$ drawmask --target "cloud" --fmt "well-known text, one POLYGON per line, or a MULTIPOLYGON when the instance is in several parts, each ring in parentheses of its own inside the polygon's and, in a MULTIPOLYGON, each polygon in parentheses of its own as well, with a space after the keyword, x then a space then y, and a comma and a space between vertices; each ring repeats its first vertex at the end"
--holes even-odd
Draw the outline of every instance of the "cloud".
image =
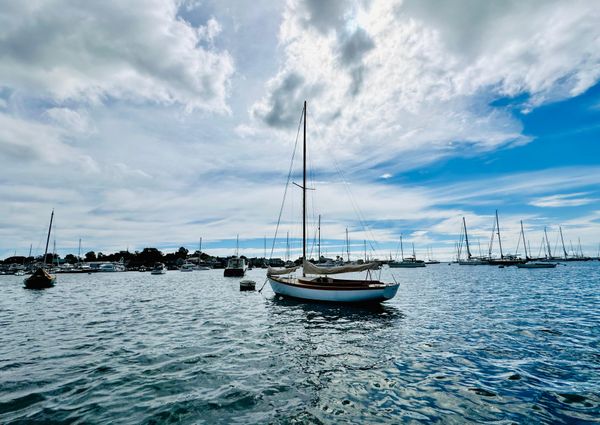
POLYGON ((267 92, 252 108, 253 116, 272 128, 294 127, 293 112, 299 113, 303 96, 309 100, 309 115, 313 128, 320 125, 319 145, 312 148, 324 153, 335 147, 346 166, 374 167, 384 162, 393 162, 398 172, 417 167, 448 156, 467 155, 530 142, 532 137, 522 134, 522 125, 508 107, 492 106, 495 99, 524 95, 526 100, 520 107, 525 111, 543 104, 578 95, 591 86, 600 78, 600 29, 595 25, 600 13, 593 2, 547 2, 543 4, 523 2, 496 3, 465 1, 456 3, 375 1, 319 2, 296 0, 288 3, 280 31, 280 43, 284 58, 277 74, 267 84, 267 92), (288 77, 293 75, 295 83, 290 91, 288 77))
POLYGON ((352 96, 356 96, 361 90, 366 69, 363 63, 363 57, 371 50, 375 47, 373 40, 363 28, 358 28, 350 34, 343 33, 340 37, 339 42, 340 60, 342 65, 348 67, 352 81, 348 91, 352 96))
POLYGON ((73 110, 68 108, 60 108, 51 108, 45 111, 45 115, 52 121, 59 126, 70 132, 81 133, 88 133, 93 131, 93 127, 86 112, 73 110))
POLYGON ((254 116, 264 121, 267 125, 277 128, 286 128, 291 127, 298 122, 300 116, 296 105, 301 104, 303 91, 302 86, 305 80, 300 74, 293 73, 282 74, 274 81, 270 83, 274 88, 270 93, 268 100, 262 103, 255 105, 252 111, 254 116))
POLYGON ((590 166, 582 166, 580 167, 559 167, 537 171, 514 173, 487 178, 481 178, 465 182, 460 182, 444 187, 440 190, 436 189, 432 191, 431 195, 436 197, 441 204, 471 204, 478 200, 495 199, 496 204, 502 203, 502 198, 513 195, 526 196, 551 193, 557 190, 566 190, 587 187, 593 187, 600 184, 600 167, 590 166))
POLYGON ((49 164, 72 164, 79 170, 96 171, 98 166, 92 158, 71 147, 63 142, 64 132, 52 126, 37 123, 13 117, 0 112, 0 151, 5 160, 3 166, 4 170, 21 165, 36 163, 43 167, 49 164))
POLYGON ((574 207, 591 204, 599 200, 595 198, 585 197, 589 193, 581 192, 580 193, 562 194, 553 195, 537 198, 531 201, 529 204, 534 206, 543 208, 548 207, 574 207))
POLYGON ((202 42, 216 36, 221 28, 213 18, 205 26, 193 27, 177 17, 177 2, 168 0, 139 1, 126 4, 112 0, 97 3, 60 0, 29 3, 19 2, 5 2, 0 10, 0 50, 2 57, 0 64, 0 86, 9 86, 30 96, 49 97, 57 101, 102 102, 106 99, 123 99, 128 101, 183 105, 189 109, 197 108, 222 112, 228 109, 226 103, 229 81, 234 69, 232 58, 227 52, 201 46, 202 42))
POLYGON ((335 30, 339 27, 344 24, 344 18, 348 8, 353 3, 347 0, 331 1, 307 0, 304 2, 290 5, 292 9, 304 27, 312 27, 324 35, 327 35, 331 30, 335 30))

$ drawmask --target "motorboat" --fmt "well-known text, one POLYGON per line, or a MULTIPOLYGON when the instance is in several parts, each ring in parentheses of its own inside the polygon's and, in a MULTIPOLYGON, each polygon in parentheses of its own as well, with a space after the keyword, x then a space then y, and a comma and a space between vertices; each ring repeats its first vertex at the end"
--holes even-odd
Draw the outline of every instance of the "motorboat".
POLYGON ((224 270, 224 277, 244 277, 247 267, 245 259, 234 256, 228 260, 226 268, 224 270))
POLYGON ((182 272, 190 272, 194 271, 197 267, 195 264, 191 263, 184 263, 180 268, 179 270, 182 272))
POLYGON ((166 274, 167 270, 164 264, 162 263, 156 263, 151 272, 152 275, 157 275, 166 274))

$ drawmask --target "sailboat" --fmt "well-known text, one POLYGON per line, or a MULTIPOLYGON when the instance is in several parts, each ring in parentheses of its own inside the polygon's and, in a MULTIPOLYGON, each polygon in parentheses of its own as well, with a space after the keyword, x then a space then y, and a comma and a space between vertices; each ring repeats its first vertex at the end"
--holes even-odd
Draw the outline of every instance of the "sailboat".
POLYGON ((433 253, 431 247, 428 247, 428 256, 426 261, 425 262, 426 265, 439 264, 441 262, 433 258, 433 253))
POLYGON ((371 269, 375 263, 369 263, 357 265, 349 264, 336 267, 326 267, 315 265, 307 260, 306 251, 307 240, 306 235, 306 223, 307 211, 306 204, 307 178, 306 167, 307 157, 306 130, 307 104, 305 100, 302 113, 303 121, 303 185, 301 186, 303 198, 302 205, 302 265, 288 268, 276 269, 269 267, 267 277, 272 289, 277 295, 311 301, 318 301, 342 303, 368 303, 379 302, 391 299, 397 294, 399 283, 385 283, 371 278, 371 269), (331 275, 343 273, 358 272, 367 272, 366 279, 340 279, 328 277, 331 275), (297 271, 302 266, 302 277, 296 277, 293 273, 297 271))
POLYGON ((414 248, 414 244, 412 245, 413 249, 413 257, 404 257, 403 244, 402 239, 402 235, 400 235, 401 261, 390 261, 387 265, 391 268, 409 268, 426 267, 425 262, 421 260, 417 260, 414 248))
POLYGON ((485 265, 490 263, 481 257, 476 257, 471 254, 466 223, 465 217, 463 215, 463 223, 464 235, 467 252, 467 258, 464 260, 458 259, 458 265, 485 265))
POLYGON ((520 222, 521 228, 521 236, 523 240, 524 247, 525 253, 525 259, 527 262, 523 264, 515 264, 519 268, 536 269, 539 268, 555 268, 557 265, 557 263, 545 262, 530 262, 530 256, 528 255, 526 239, 525 238, 523 225, 522 221, 520 222))
POLYGON ((42 289, 49 288, 54 286, 56 281, 56 277, 50 274, 45 270, 47 253, 48 251, 48 246, 51 232, 54 213, 54 210, 52 210, 47 238, 46 246, 44 256, 43 265, 36 270, 33 274, 24 280, 24 284, 25 288, 30 289, 42 289))
POLYGON ((522 264, 526 262, 525 260, 518 258, 512 255, 504 255, 502 248, 502 245, 500 233, 500 229, 498 215, 498 210, 496 210, 495 215, 495 221, 489 251, 489 264, 494 265, 505 266, 509 266, 518 264, 522 264), (500 258, 491 258, 491 253, 493 242, 494 235, 494 231, 497 231, 499 249, 500 251, 500 258))
POLYGON ((200 237, 199 241, 199 245, 198 264, 196 270, 202 271, 209 270, 210 270, 210 267, 206 264, 201 261, 202 249, 202 237, 200 237))

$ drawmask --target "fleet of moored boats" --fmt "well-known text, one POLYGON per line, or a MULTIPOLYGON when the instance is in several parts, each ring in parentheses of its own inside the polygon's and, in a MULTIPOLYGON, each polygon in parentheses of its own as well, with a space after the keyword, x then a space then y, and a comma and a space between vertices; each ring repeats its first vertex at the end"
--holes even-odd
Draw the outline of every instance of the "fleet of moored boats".
MULTIPOLYGON (((413 243, 411 255, 405 257, 402 236, 400 236, 400 259, 391 259, 387 262, 361 260, 354 263, 339 261, 326 260, 319 254, 319 262, 315 263, 307 260, 306 215, 306 193, 307 189, 306 176, 306 122, 307 106, 305 101, 302 113, 303 129, 303 183, 301 187, 303 199, 302 205, 303 215, 302 257, 296 262, 286 262, 283 267, 272 267, 266 260, 266 255, 259 267, 267 268, 267 280, 276 295, 311 301, 320 301, 344 303, 366 303, 379 302, 391 299, 396 295, 399 286, 397 282, 382 282, 373 274, 385 263, 392 269, 403 268, 422 268, 429 264, 439 264, 428 251, 428 261, 417 259, 413 243), (366 272, 365 279, 333 278, 333 274, 366 272)), ((456 246, 456 263, 460 265, 490 265, 502 267, 511 266, 528 269, 555 268, 560 261, 586 261, 592 258, 584 256, 581 247, 576 255, 569 255, 565 246, 561 227, 559 228, 563 254, 560 258, 552 255, 551 245, 545 228, 542 245, 544 256, 533 257, 522 223, 517 249, 522 242, 525 257, 507 254, 503 250, 497 210, 487 255, 473 255, 467 229, 466 220, 463 216, 460 239, 456 246), (492 252, 495 237, 499 247, 499 257, 493 257, 492 252)), ((56 277, 46 263, 54 213, 52 210, 43 262, 24 279, 24 287, 30 289, 43 289, 53 287, 56 282, 56 277)), ((87 264, 57 268, 54 273, 75 273, 120 272, 126 270, 124 263, 103 263, 94 268, 87 264)), ((244 277, 249 266, 245 258, 238 255, 238 243, 235 256, 229 258, 222 274, 226 277, 244 277)), ((210 264, 203 264, 198 254, 198 263, 186 262, 179 267, 180 272, 191 272, 211 269, 210 264)), ((167 273, 167 267, 159 261, 150 270, 151 275, 160 275, 167 273)), ((254 290, 255 282, 251 280, 241 280, 239 290, 254 290)), ((25 271, 20 269, 14 274, 25 275, 25 271)), ((320 217, 319 219, 319 250, 320 248, 320 217)), ((138 271, 147 271, 144 267, 138 271)), ((202 244, 200 239, 200 254, 202 244)))

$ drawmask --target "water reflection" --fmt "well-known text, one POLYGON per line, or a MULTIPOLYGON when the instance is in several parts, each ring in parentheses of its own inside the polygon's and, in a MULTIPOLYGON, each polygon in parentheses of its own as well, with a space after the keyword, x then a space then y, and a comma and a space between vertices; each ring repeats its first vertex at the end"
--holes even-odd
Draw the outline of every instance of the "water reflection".
POLYGON ((267 301, 267 307, 273 315, 289 314, 291 311, 296 313, 300 311, 308 322, 316 319, 328 322, 333 322, 341 320, 348 320, 354 323, 365 321, 369 321, 384 326, 393 326, 397 321, 401 320, 406 316, 395 306, 383 303, 376 303, 364 305, 311 302, 278 296, 275 295, 267 301))

